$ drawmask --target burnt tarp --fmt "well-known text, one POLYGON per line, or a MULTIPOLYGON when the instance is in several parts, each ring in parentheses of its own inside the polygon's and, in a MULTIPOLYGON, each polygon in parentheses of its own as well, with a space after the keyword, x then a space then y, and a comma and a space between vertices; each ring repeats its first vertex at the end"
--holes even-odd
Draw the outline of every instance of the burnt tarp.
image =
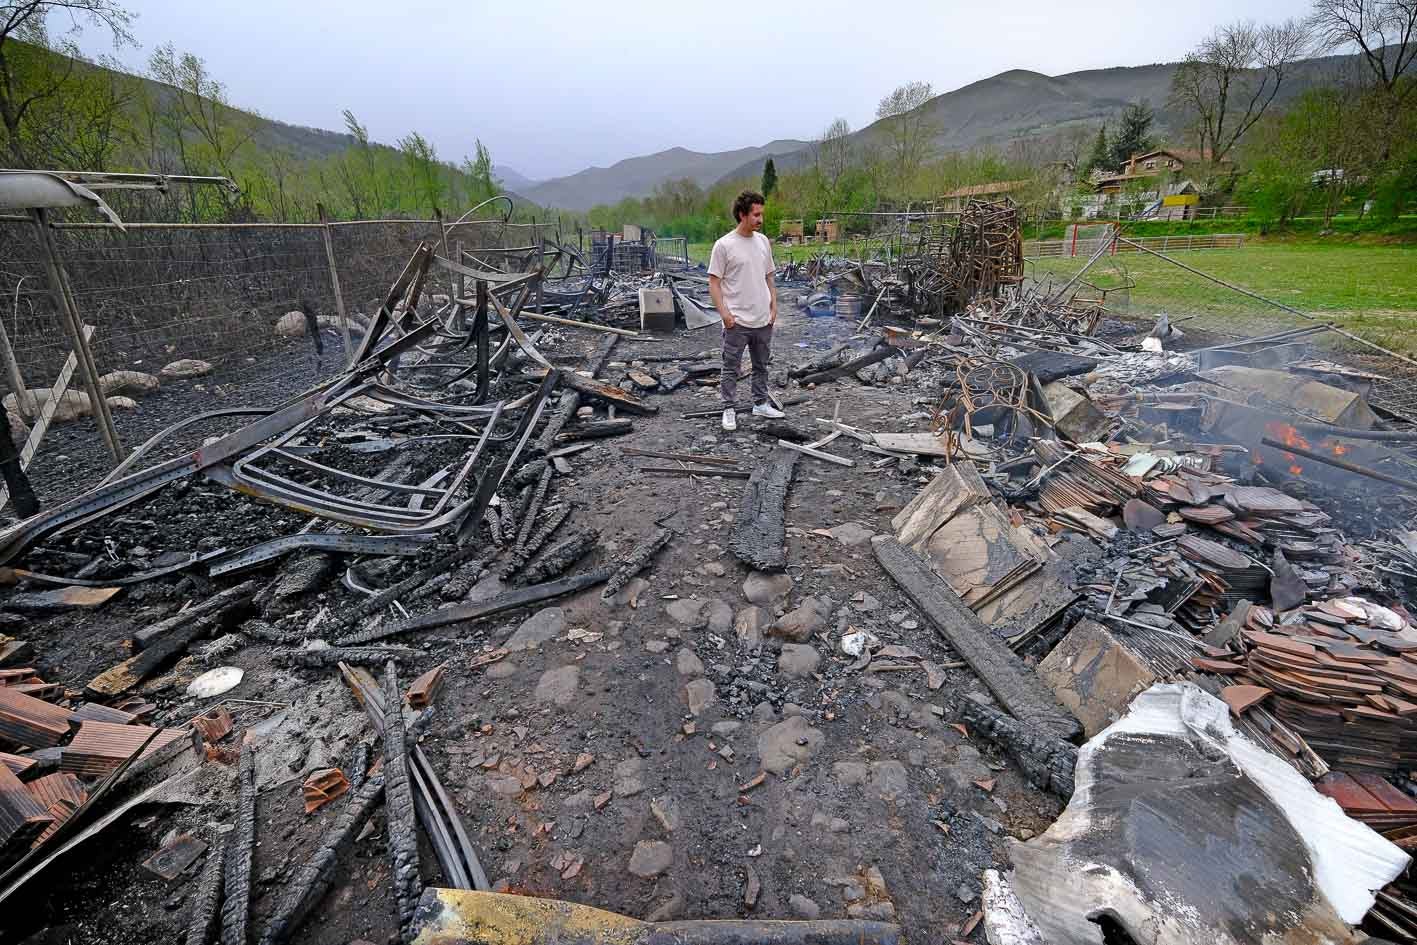
POLYGON ((1155 685, 1135 698, 1128 713, 1079 750, 1075 792, 1062 816, 1039 838, 1013 846, 1009 884, 1049 945, 1102 945, 1107 930, 1148 945, 1241 945, 1245 943, 1343 943, 1360 939, 1351 929, 1373 905, 1375 892, 1406 869, 1408 856, 1368 827, 1349 818, 1287 763, 1234 731, 1226 705, 1190 683, 1155 685))

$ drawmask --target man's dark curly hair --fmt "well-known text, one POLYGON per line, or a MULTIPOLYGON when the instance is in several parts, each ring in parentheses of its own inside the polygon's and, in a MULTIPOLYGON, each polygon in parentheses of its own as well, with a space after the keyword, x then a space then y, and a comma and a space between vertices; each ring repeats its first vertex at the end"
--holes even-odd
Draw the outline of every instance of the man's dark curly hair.
POLYGON ((753 205, 760 205, 765 204, 765 197, 760 193, 750 190, 745 190, 735 198, 732 208, 735 221, 739 221, 751 212, 753 205))

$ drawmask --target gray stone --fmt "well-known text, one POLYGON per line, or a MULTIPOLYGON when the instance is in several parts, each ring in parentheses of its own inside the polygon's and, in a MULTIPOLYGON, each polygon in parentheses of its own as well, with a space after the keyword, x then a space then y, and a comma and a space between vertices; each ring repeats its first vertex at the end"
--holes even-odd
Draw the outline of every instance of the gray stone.
POLYGON ((712 633, 725 634, 733 628, 734 616, 733 609, 727 602, 715 599, 708 602, 704 610, 704 615, 707 621, 707 627, 712 633))
POLYGON ((782 775, 797 765, 806 763, 823 745, 825 737, 821 731, 813 728, 800 716, 794 716, 772 726, 760 735, 758 741, 758 750, 761 766, 770 773, 782 775))
POLYGON ((769 635, 801 643, 808 640, 824 625, 831 608, 818 598, 809 597, 803 599, 799 606, 785 614, 770 628, 769 635))
POLYGON ((627 606, 633 608, 637 607, 641 596, 650 586, 649 582, 643 578, 635 577, 628 584, 613 596, 608 603, 613 609, 627 606))
POLYGON ((785 574, 775 574, 757 571, 752 571, 742 585, 743 595, 750 603, 766 606, 770 606, 787 595, 791 591, 793 584, 791 577, 785 574))
POLYGON ((569 665, 545 671, 540 678, 535 689, 534 698, 541 702, 550 702, 564 708, 573 702, 579 679, 579 666, 569 665))
POLYGON ((669 844, 662 841, 641 841, 636 843, 629 862, 629 871, 636 876, 646 879, 653 878, 663 873, 673 864, 673 849, 669 844))
POLYGON ((715 693, 715 688, 712 682, 703 678, 690 681, 685 688, 688 707, 690 714, 698 716, 714 701, 715 693))
POLYGON ((646 651, 655 654, 659 654, 663 653, 668 649, 669 645, 668 641, 662 640, 651 640, 645 642, 644 647, 646 651))
POLYGON ((691 650, 683 646, 676 654, 676 668, 679 674, 685 676, 698 676, 703 674, 705 670, 702 660, 691 650))
POLYGON ((867 613, 876 611, 881 606, 879 600, 870 594, 862 592, 859 596, 861 600, 853 600, 852 606, 858 611, 867 613))
POLYGON ((712 725, 711 730, 713 734, 724 736, 729 736, 736 732, 742 725, 740 721, 730 719, 717 722, 712 725))
POLYGON ((541 644, 555 639, 564 633, 566 625, 564 611, 558 607, 548 607, 537 612, 523 622, 502 646, 513 651, 537 648, 541 644))
POLYGON ((863 523, 852 521, 834 527, 829 530, 833 537, 849 547, 856 547, 866 544, 875 534, 874 530, 863 523))
POLYGON ((967 744, 960 744, 956 749, 954 761, 945 765, 943 773, 953 784, 960 791, 976 791, 974 781, 990 778, 991 773, 977 749, 967 744))
POLYGON ((726 572, 726 568, 722 563, 715 561, 709 561, 700 566, 699 571, 706 575, 714 577, 722 577, 726 572))
POLYGON ((704 602, 694 598, 682 598, 670 602, 666 608, 666 614, 673 620, 688 627, 695 628, 701 626, 704 621, 703 616, 704 602))
POLYGON ((666 832, 673 832, 681 827, 682 819, 677 800, 672 796, 665 796, 654 798, 651 802, 651 812, 659 822, 666 832))
POLYGON ((900 761, 892 760, 875 762, 871 763, 870 780, 871 788, 875 794, 883 800, 892 801, 903 796, 909 786, 906 768, 900 761))
POLYGON ((849 822, 842 818, 838 817, 833 817, 829 823, 828 828, 832 833, 843 833, 849 830, 850 826, 849 822))
POLYGON ((464 599, 468 603, 478 603, 495 597, 509 589, 507 585, 501 580, 499 575, 494 573, 486 576, 474 584, 464 599))
POLYGON ((833 773, 838 783, 844 786, 862 785, 866 782, 869 772, 869 766, 863 762, 836 762, 833 766, 833 773))
POLYGON ((810 676, 817 668, 821 660, 820 653, 813 647, 806 644, 784 644, 778 658, 778 668, 780 673, 790 676, 801 678, 810 676))
POLYGON ((820 907, 815 901, 801 894, 792 894, 788 901, 789 908, 795 915, 803 919, 814 920, 820 917, 820 907))
POLYGON ((508 797, 520 794, 523 789, 519 778, 509 775, 492 775, 485 779, 487 785, 492 792, 500 796, 508 797))
POLYGON ((573 794, 566 796, 561 802, 561 807, 566 810, 571 811, 585 810, 590 808, 593 804, 593 793, 588 789, 584 789, 573 794))
POLYGON ((616 764, 613 776, 614 780, 612 789, 616 797, 632 797, 644 791, 644 784, 642 779, 645 768, 644 760, 636 756, 624 760, 616 764))
POLYGON ((754 721, 761 723, 774 723, 777 719, 777 715, 775 710, 771 703, 767 701, 763 701, 755 705, 753 712, 754 721))
POLYGON ((741 645, 751 652, 756 652, 761 648, 763 637, 773 622, 772 614, 761 607, 755 605, 740 609, 734 621, 734 630, 741 645))

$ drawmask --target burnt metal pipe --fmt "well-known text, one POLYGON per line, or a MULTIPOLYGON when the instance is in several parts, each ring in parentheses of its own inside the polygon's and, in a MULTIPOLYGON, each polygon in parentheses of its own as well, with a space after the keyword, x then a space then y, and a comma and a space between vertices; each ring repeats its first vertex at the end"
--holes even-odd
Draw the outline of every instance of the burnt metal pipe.
POLYGON ((1261 441, 1263 445, 1340 469, 1373 479, 1391 484, 1412 492, 1417 492, 1417 481, 1389 475, 1334 457, 1303 448, 1286 444, 1265 436, 1261 441))

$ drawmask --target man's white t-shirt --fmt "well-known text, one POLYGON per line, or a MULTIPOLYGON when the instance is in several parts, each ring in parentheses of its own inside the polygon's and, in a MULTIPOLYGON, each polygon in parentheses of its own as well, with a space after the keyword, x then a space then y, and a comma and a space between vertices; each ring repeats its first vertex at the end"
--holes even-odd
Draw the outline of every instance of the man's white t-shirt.
POLYGON ((745 238, 734 229, 716 241, 712 250, 708 270, 709 274, 720 278, 724 303, 738 325, 748 328, 766 327, 771 317, 771 299, 766 279, 775 269, 770 242, 763 234, 756 232, 745 238))

